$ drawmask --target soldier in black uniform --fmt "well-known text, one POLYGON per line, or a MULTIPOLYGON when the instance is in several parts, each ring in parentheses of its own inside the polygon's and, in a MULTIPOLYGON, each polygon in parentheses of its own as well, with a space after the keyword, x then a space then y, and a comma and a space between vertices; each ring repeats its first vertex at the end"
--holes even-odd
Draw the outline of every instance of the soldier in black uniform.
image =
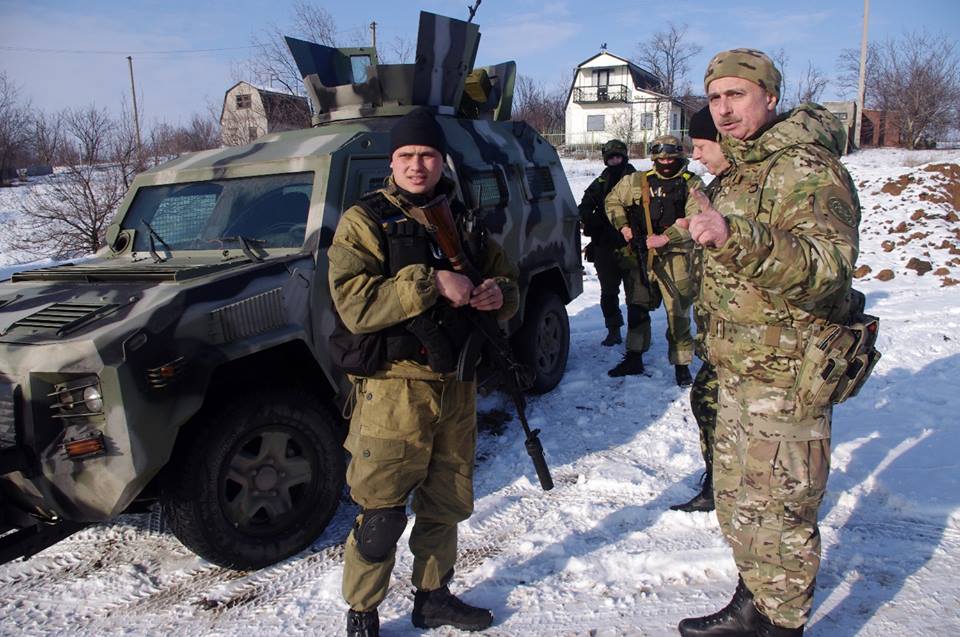
POLYGON ((586 259, 594 264, 601 288, 600 305, 608 332, 601 345, 612 346, 623 342, 619 331, 624 322, 620 309, 619 293, 623 279, 623 273, 618 262, 617 250, 626 244, 619 233, 610 223, 604 209, 604 201, 606 197, 623 176, 633 174, 636 170, 628 161, 628 150, 625 143, 617 139, 612 139, 603 145, 601 154, 606 168, 587 188, 578 207, 583 226, 583 234, 592 239, 586 248, 586 259))

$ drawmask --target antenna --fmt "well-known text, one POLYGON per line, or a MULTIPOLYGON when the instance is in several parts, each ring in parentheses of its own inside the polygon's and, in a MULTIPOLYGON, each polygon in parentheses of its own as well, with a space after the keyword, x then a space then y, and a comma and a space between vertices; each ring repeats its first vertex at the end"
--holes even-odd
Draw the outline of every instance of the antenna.
POLYGON ((476 0, 473 6, 468 6, 469 16, 467 23, 471 23, 477 10, 482 1, 483 0, 476 0))

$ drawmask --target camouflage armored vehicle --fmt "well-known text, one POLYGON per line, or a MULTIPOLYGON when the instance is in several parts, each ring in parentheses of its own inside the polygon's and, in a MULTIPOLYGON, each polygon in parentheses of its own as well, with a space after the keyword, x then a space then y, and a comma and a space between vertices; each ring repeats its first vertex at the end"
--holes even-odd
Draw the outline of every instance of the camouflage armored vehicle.
POLYGON ((262 567, 305 548, 323 531, 338 505, 343 489, 345 424, 338 415, 351 386, 329 357, 326 343, 335 323, 327 285, 326 253, 341 212, 389 175, 389 130, 395 118, 422 104, 435 108, 451 149, 447 168, 467 206, 521 266, 522 309, 508 326, 519 356, 536 368, 535 391, 549 391, 564 373, 570 336, 565 305, 583 290, 576 205, 554 148, 525 123, 509 121, 515 64, 473 68, 480 34, 475 24, 422 13, 416 64, 378 65, 375 49, 335 49, 295 40, 288 41, 303 74, 314 112, 313 128, 263 136, 249 145, 188 154, 138 175, 108 231, 106 247, 92 260, 16 273, 0 286, 0 533, 0 561, 32 554, 87 524, 104 521, 160 499, 168 524, 185 545, 214 563, 241 569, 262 567))

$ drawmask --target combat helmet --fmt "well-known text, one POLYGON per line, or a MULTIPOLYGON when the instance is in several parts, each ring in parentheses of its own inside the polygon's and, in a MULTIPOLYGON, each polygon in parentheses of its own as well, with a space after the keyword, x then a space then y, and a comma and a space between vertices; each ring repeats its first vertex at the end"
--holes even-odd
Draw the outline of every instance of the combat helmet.
POLYGON ((628 149, 625 143, 618 139, 612 139, 603 144, 601 149, 603 162, 606 163, 610 157, 618 154, 623 156, 624 160, 628 160, 628 149))
POLYGON ((672 158, 682 159, 685 157, 684 153, 684 149, 680 140, 676 137, 672 135, 662 135, 653 140, 649 146, 649 151, 651 159, 672 158))

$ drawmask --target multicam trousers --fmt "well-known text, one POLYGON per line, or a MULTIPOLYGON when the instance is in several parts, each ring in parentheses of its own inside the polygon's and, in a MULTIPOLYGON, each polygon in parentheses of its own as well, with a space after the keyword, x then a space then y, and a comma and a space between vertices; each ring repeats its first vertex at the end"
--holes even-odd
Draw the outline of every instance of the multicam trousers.
MULTIPOLYGON (((345 446, 352 455, 347 474, 352 498, 366 510, 404 506, 412 492, 412 509, 416 516, 409 543, 414 559, 412 581, 417 589, 432 590, 442 587, 452 574, 457 552, 457 524, 469 517, 473 509, 473 472, 476 441, 476 387, 474 382, 417 380, 402 378, 377 379, 365 378, 358 381, 357 400, 345 446)), ((395 559, 395 548, 382 563, 367 562, 360 553, 352 530, 346 541, 342 589, 343 597, 353 610, 363 611, 376 608, 386 596, 395 559)))
POLYGON ((740 573, 753 595, 758 609, 774 623, 789 629, 805 625, 811 608, 816 575, 819 569, 821 541, 817 525, 818 510, 824 494, 829 470, 830 438, 809 439, 810 434, 784 435, 785 431, 809 432, 817 429, 829 432, 831 406, 798 417, 791 390, 774 387, 718 367, 719 397, 714 458, 714 482, 716 509, 721 528, 732 549, 740 573), (819 427, 809 426, 812 421, 819 421, 819 427))

